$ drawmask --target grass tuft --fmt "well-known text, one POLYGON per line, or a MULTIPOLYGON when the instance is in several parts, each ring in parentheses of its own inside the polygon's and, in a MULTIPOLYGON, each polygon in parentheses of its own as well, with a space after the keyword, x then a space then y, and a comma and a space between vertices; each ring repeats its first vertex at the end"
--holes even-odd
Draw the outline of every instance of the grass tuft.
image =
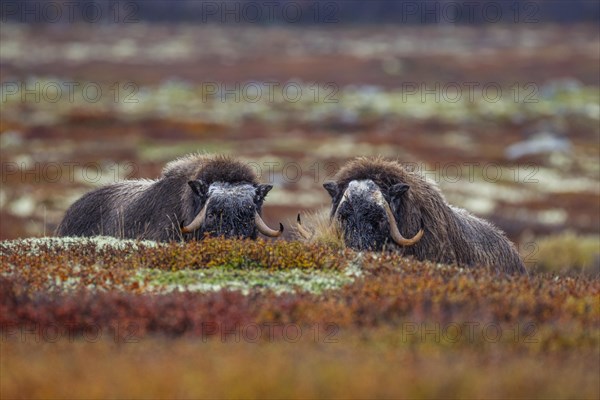
POLYGON ((335 221, 331 221, 328 210, 320 212, 307 213, 301 216, 301 222, 303 229, 299 228, 297 224, 294 227, 295 236, 304 243, 317 244, 329 247, 333 249, 346 249, 340 225, 335 221), (302 234, 303 230, 307 234, 302 234))
POLYGON ((542 237, 534 241, 536 246, 529 258, 535 262, 534 269, 540 272, 567 273, 582 273, 590 275, 600 275, 600 235, 582 235, 569 231, 559 234, 542 237))

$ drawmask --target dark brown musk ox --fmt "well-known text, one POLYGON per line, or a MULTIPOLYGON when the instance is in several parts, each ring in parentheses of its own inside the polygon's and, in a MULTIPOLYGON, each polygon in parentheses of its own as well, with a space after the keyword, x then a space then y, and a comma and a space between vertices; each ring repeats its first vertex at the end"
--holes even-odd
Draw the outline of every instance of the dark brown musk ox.
POLYGON ((283 225, 279 225, 279 230, 273 230, 266 225, 261 216, 263 202, 272 185, 260 184, 252 168, 241 162, 222 156, 192 154, 168 163, 157 180, 131 180, 107 185, 84 195, 68 209, 56 232, 57 236, 90 236, 103 235, 125 238, 161 241, 176 241, 200 239, 206 234, 230 238, 235 237, 256 239, 259 232, 270 237, 278 237, 283 231, 283 225))
MULTIPOLYGON (((414 172, 407 170, 400 163, 379 158, 358 158, 344 165, 334 177, 334 181, 325 183, 324 187, 332 198, 330 224, 335 224, 346 246, 358 250, 394 250, 421 260, 429 260, 448 264, 455 263, 461 266, 490 266, 506 272, 525 273, 524 265, 515 247, 498 228, 464 210, 448 204, 437 185, 414 172)), ((302 225, 298 215, 298 232, 307 239, 316 234, 302 225)))

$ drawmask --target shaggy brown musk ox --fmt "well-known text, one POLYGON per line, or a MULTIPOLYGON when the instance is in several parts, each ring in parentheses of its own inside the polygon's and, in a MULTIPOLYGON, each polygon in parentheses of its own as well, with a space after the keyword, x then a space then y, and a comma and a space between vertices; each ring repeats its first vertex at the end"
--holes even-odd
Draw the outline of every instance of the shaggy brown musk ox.
MULTIPOLYGON (((337 224, 346 246, 354 249, 380 251, 386 249, 398 251, 421 260, 428 260, 450 264, 455 263, 462 266, 490 265, 506 272, 525 273, 524 265, 515 247, 498 228, 462 209, 449 205, 436 184, 428 181, 418 174, 407 170, 400 163, 377 158, 358 158, 343 166, 332 181, 323 185, 332 198, 330 217, 331 223, 337 224)), ((299 222, 299 232, 306 238, 312 234, 299 222)))
POLYGON ((279 236, 283 230, 281 223, 278 231, 270 229, 261 218, 262 203, 273 185, 260 184, 252 168, 241 162, 224 157, 193 154, 168 163, 158 180, 131 180, 107 185, 84 195, 68 209, 56 232, 57 236, 87 236, 104 235, 126 238, 166 241, 200 239, 207 233, 218 236, 256 239, 258 232, 271 237, 279 236))

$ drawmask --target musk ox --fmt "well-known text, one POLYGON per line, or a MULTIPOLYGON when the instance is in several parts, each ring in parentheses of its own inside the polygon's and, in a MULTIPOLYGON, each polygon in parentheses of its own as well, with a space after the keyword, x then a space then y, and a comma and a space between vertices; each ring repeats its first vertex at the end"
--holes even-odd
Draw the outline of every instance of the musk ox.
MULTIPOLYGON (((416 173, 408 171, 399 163, 378 158, 358 158, 348 163, 337 173, 332 182, 325 182, 324 187, 332 198, 330 224, 335 224, 346 246, 359 250, 395 250, 419 259, 466 266, 487 265, 509 272, 525 273, 525 269, 517 251, 500 230, 489 223, 447 203, 439 188, 416 173)), ((298 231, 305 239, 315 234, 302 225, 298 215, 298 231)))
POLYGON ((220 156, 199 155, 193 154, 168 163, 157 180, 133 180, 112 184, 85 194, 68 209, 56 232, 57 236, 86 236, 105 235, 123 238, 145 239, 163 241, 202 239, 206 233, 219 236, 249 238, 256 239, 258 232, 270 237, 278 237, 283 231, 283 225, 279 225, 279 230, 273 230, 266 225, 261 217, 262 203, 273 185, 259 184, 256 174, 246 164, 220 156))

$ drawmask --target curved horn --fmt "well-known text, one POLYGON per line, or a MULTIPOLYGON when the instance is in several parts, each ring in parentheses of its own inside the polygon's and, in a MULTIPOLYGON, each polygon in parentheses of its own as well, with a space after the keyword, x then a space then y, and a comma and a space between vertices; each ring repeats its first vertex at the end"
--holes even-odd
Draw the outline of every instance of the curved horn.
POLYGON ((384 207, 389 221, 390 229, 390 234, 395 243, 402 246, 409 246, 413 245, 419 241, 422 237, 424 233, 423 229, 420 229, 418 233, 413 237, 409 239, 404 238, 398 229, 397 223, 392 211, 387 201, 384 201, 384 207))
POLYGON ((331 219, 330 223, 333 224, 335 219, 336 219, 338 212, 341 206, 348 198, 348 188, 346 188, 342 197, 342 198, 338 204, 331 218, 331 219))
POLYGON ((300 213, 298 213, 297 218, 297 229, 300 234, 303 238, 307 240, 311 239, 314 235, 314 233, 312 233, 302 225, 301 220, 300 213))
POLYGON ((209 201, 209 199, 208 199, 201 210, 198 214, 190 224, 181 228, 182 233, 191 233, 200 228, 204 222, 206 215, 207 206, 209 201))
POLYGON ((280 222, 279 227, 279 231, 269 228, 266 224, 262 219, 260 215, 256 211, 255 216, 255 222, 256 226, 260 233, 261 233, 266 236, 271 237, 279 237, 282 233, 284 229, 282 224, 280 222))

